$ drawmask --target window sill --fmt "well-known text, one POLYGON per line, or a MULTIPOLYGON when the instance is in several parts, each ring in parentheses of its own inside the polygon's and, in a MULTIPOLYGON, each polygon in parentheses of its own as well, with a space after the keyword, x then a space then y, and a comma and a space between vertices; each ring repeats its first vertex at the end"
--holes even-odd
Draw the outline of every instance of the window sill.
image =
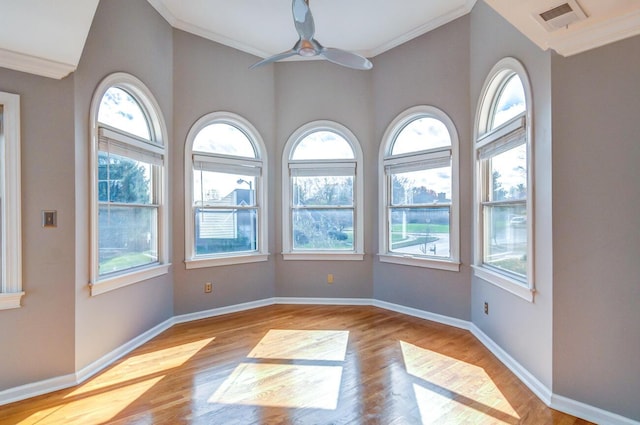
POLYGON ((171 264, 162 264, 135 271, 115 276, 90 284, 91 296, 95 296, 146 280, 166 274, 171 264))
POLYGON ((267 261, 269 256, 268 252, 267 254, 258 254, 236 255, 223 257, 207 258, 198 258, 185 260, 186 269, 192 269, 212 267, 229 265, 242 264, 267 261))
POLYGON ((531 287, 528 287, 526 283, 512 278, 504 274, 477 265, 473 265, 474 275, 479 278, 485 281, 509 292, 531 303, 534 302, 535 289, 531 287))
POLYGON ((460 272, 460 263, 456 261, 446 260, 438 260, 430 258, 426 258, 407 255, 380 254, 378 256, 381 262, 398 264, 403 265, 435 269, 449 271, 460 272))
POLYGON ((21 307, 21 299, 25 294, 25 292, 21 292, 17 293, 0 293, 0 310, 12 309, 21 307))
POLYGON ((362 261, 364 258, 364 253, 344 252, 346 253, 328 252, 319 252, 283 252, 282 255, 284 260, 299 260, 303 261, 307 260, 334 261, 362 261))

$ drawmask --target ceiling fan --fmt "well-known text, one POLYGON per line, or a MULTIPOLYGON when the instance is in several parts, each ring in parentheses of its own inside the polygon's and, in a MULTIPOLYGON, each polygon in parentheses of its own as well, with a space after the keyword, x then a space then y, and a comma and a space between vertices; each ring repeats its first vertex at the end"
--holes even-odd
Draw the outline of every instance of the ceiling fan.
POLYGON ((347 67, 359 70, 368 70, 373 67, 372 63, 366 58, 355 53, 334 48, 328 48, 323 46, 314 38, 315 28, 313 17, 307 0, 293 0, 292 7, 294 22, 295 27, 299 35, 299 39, 291 49, 264 59, 252 65, 250 69, 266 64, 277 61, 296 55, 304 57, 309 57, 320 56, 336 64, 347 67))

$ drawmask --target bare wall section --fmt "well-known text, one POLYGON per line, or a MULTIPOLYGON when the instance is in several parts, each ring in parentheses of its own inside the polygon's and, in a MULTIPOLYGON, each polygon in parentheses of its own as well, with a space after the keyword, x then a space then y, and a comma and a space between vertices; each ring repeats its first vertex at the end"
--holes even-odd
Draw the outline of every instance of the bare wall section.
POLYGON ((276 78, 275 85, 277 118, 276 135, 276 195, 273 200, 277 214, 275 229, 277 268, 276 295, 287 297, 354 298, 371 298, 371 273, 373 229, 375 225, 375 218, 372 212, 375 199, 375 171, 372 160, 375 155, 376 144, 371 132, 371 107, 372 103, 371 88, 371 71, 359 71, 346 68, 324 61, 279 63, 275 65, 276 78), (312 261, 282 260, 282 215, 289 212, 282 210, 282 177, 282 163, 285 144, 293 132, 303 125, 315 120, 327 120, 334 121, 348 128, 357 138, 363 151, 364 167, 364 205, 358 206, 364 209, 364 246, 366 255, 363 261, 312 261), (334 274, 334 283, 327 284, 327 274, 334 274))
MULTIPOLYGON (((114 72, 127 72, 140 79, 151 91, 159 104, 167 126, 169 135, 169 149, 168 174, 172 177, 171 161, 173 109, 172 72, 172 28, 145 0, 111 0, 100 2, 74 79, 75 84, 76 210, 76 285, 75 290, 76 306, 76 369, 80 369, 169 318, 173 316, 172 299, 172 280, 171 271, 167 275, 132 285, 94 297, 89 296, 88 284, 89 280, 90 191, 89 165, 90 155, 89 108, 95 89, 104 77, 114 72)), ((171 216, 169 229, 173 228, 171 216)), ((170 193, 168 203, 173 202, 170 193)))
POLYGON ((73 75, 59 81, 0 68, 0 91, 12 93, 20 95, 21 140, 22 236, 23 289, 26 293, 21 308, 0 311, 0 391, 74 372, 74 252, 75 229, 74 184, 73 75), (58 214, 57 228, 42 228, 41 221, 41 210, 56 210, 58 214))
POLYGON ((640 37, 636 37, 569 58, 554 56, 552 61, 554 126, 553 198, 554 304, 554 392, 640 421, 640 368, 637 363, 640 356, 640 263, 638 259, 640 246, 640 37))
POLYGON ((377 257, 373 263, 373 298, 464 320, 469 320, 470 302, 470 256, 471 194, 469 102, 469 17, 465 16, 376 57, 373 73, 374 83, 374 139, 372 143, 374 160, 370 165, 376 170, 369 184, 374 185, 376 195, 368 206, 377 223, 371 236, 374 241, 374 254, 378 249, 379 224, 378 209, 378 153, 384 132, 393 119, 408 108, 418 105, 432 105, 442 110, 454 121, 459 137, 460 167, 460 241, 462 266, 460 272, 453 272, 378 262, 377 257))

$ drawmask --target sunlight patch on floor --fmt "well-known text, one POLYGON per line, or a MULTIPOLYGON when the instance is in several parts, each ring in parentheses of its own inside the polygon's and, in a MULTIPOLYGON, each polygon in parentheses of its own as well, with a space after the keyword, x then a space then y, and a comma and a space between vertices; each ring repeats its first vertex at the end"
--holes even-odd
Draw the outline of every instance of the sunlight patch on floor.
POLYGON ((249 405, 294 408, 336 409, 337 405, 342 374, 342 366, 321 366, 266 364, 243 364, 238 366, 231 375, 208 401, 214 403, 249 405))
POLYGON ((182 366, 184 364, 203 348, 212 342, 215 338, 204 339, 142 354, 131 357, 104 372, 82 385, 74 391, 68 394, 66 398, 73 397, 104 388, 115 385, 121 385, 123 382, 130 381, 144 377, 166 372, 167 370, 182 366))
POLYGON ((345 357, 349 331, 298 330, 275 330, 271 329, 254 348, 247 357, 251 358, 274 359, 309 360, 336 361, 344 361, 345 357))
POLYGON ((44 421, 48 424, 91 423, 105 423, 112 419, 164 378, 168 370, 182 366, 198 352, 214 340, 213 337, 133 356, 110 368, 63 396, 58 396, 60 400, 55 406, 40 410, 18 423, 22 425, 35 424, 44 421))
POLYGON ((240 364, 208 400, 211 403, 248 405, 293 408, 312 408, 333 410, 337 408, 343 369, 342 364, 329 364, 345 361, 349 331, 295 330, 275 330, 271 329, 246 357, 250 362, 240 364))
POLYGON ((521 418, 487 373, 480 367, 414 345, 400 340, 404 361, 407 372, 418 379, 413 386, 423 425, 448 423, 455 424, 462 422, 508 424, 517 424, 521 418))

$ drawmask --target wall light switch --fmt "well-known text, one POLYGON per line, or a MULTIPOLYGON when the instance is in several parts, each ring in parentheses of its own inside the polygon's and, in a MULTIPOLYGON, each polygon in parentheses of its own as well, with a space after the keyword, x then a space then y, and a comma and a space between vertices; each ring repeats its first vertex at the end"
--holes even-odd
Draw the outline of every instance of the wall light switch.
POLYGON ((42 211, 42 226, 45 227, 57 227, 57 211, 53 210, 54 211, 42 211))

